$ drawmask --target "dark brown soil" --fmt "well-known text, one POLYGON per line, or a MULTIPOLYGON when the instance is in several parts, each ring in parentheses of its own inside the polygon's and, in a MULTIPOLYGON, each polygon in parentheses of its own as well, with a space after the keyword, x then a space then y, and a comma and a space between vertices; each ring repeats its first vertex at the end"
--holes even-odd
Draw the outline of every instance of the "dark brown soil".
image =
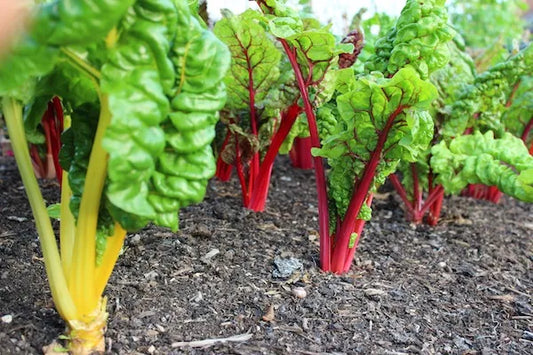
MULTIPOLYGON (((317 353, 408 354, 533 354, 533 206, 506 198, 498 205, 466 198, 453 198, 446 200, 441 224, 435 228, 408 225, 393 193, 382 193, 375 199, 373 220, 368 224, 351 272, 342 277, 321 273, 318 268, 317 214, 313 173, 289 168, 287 160, 279 159, 275 169, 267 212, 255 214, 242 208, 237 183, 211 182, 205 203, 181 211, 181 230, 177 235, 152 226, 130 236, 106 292, 109 312, 108 349, 110 354, 313 354, 317 353), (303 263, 303 269, 288 279, 273 278, 274 259, 296 257, 303 263), (201 347, 179 346, 180 342, 229 337, 249 333, 250 340, 205 345, 201 347), (303 287, 307 292, 306 298, 296 298, 291 291, 296 287, 303 287)), ((31 213, 17 172, 12 162, 4 161, 0 168, 0 316, 12 315, 12 322, 0 321, 0 354, 40 353, 42 346, 49 343, 63 331, 63 324, 52 305, 31 213)), ((45 198, 51 203, 58 197, 58 186, 52 182, 43 182, 45 198)))

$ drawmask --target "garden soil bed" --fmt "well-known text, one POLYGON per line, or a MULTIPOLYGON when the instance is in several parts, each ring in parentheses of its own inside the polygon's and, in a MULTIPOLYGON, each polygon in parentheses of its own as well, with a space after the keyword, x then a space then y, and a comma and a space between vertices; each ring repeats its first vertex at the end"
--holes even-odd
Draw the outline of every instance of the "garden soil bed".
MULTIPOLYGON (((533 206, 506 198, 498 205, 466 198, 454 197, 445 201, 442 221, 436 228, 408 224, 395 196, 385 190, 375 197, 373 220, 367 224, 354 265, 349 273, 341 277, 321 273, 318 267, 317 213, 313 172, 290 169, 287 159, 277 160, 266 213, 252 213, 242 208, 237 184, 211 181, 205 202, 181 211, 181 231, 176 234, 153 226, 130 235, 106 292, 109 314, 107 345, 109 354, 314 354, 318 353, 407 354, 533 354, 533 206), (275 257, 299 259, 304 267, 287 278, 275 278, 273 274, 275 257), (187 343, 192 341, 240 336, 229 343, 187 343), (307 296, 299 299, 292 294, 295 287, 305 288, 307 296)), ((62 333, 64 326, 53 307, 32 217, 18 173, 12 161, 3 157, 0 166, 0 317, 0 354, 42 353, 41 347, 62 333)), ((56 202, 59 188, 55 182, 45 180, 42 184, 47 202, 56 202)))

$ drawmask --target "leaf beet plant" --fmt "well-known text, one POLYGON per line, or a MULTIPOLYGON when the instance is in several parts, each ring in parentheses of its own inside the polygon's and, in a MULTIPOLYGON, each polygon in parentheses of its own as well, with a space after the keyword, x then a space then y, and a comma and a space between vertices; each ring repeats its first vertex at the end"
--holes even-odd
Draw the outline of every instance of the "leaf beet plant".
POLYGON ((445 65, 449 58, 448 42, 453 38, 453 32, 447 22, 447 16, 443 1, 408 1, 396 23, 386 34, 375 43, 375 52, 364 64, 365 72, 342 79, 337 85, 335 124, 331 132, 322 139, 322 148, 313 150, 315 155, 327 158, 330 169, 328 173, 329 213, 327 205, 319 202, 320 219, 328 219, 329 230, 321 231, 321 269, 337 273, 345 273, 350 268, 365 221, 370 219, 372 195, 389 175, 395 171, 400 161, 414 161, 428 146, 433 136, 433 121, 428 111, 432 102, 437 96, 437 90, 429 80, 431 73, 445 65))
MULTIPOLYGON (((264 211, 274 160, 280 151, 288 152, 291 144, 286 142, 299 135, 302 125, 297 123, 301 113, 305 112, 306 117, 314 116, 314 110, 327 101, 332 94, 338 55, 353 50, 353 45, 338 43, 327 27, 323 27, 315 20, 301 17, 296 10, 286 6, 284 1, 257 1, 262 12, 250 10, 238 16, 226 13, 225 18, 215 25, 214 33, 228 45, 232 53, 232 65, 225 81, 228 88, 228 101, 221 115, 225 130, 217 165, 217 176, 223 180, 228 179, 231 166, 235 167, 241 186, 244 206, 255 211, 264 211)), ((318 137, 311 134, 315 147, 319 145, 318 137)), ((303 135, 310 131, 303 124, 303 135)))
POLYGON ((226 95, 223 80, 230 58, 227 47, 209 32, 196 14, 196 4, 184 0, 74 1, 49 1, 34 7, 33 26, 0 64, 0 85, 1 109, 7 125, 16 160, 34 216, 54 304, 67 326, 68 351, 75 354, 86 354, 104 350, 104 334, 107 316, 104 289, 121 250, 127 231, 134 231, 150 223, 176 230, 178 226, 178 209, 203 199, 207 182, 216 170, 211 146, 219 111, 224 106, 226 95), (32 167, 23 120, 23 111, 38 106, 36 101, 47 102, 55 97, 60 98, 66 120, 72 122, 63 134, 59 158, 63 172, 61 192, 59 246, 32 167))

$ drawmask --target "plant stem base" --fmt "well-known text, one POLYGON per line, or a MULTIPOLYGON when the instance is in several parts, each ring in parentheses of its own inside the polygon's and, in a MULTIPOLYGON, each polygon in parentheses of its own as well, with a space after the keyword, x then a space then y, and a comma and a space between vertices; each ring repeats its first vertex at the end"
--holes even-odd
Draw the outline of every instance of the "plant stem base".
POLYGON ((87 321, 81 320, 72 320, 68 321, 67 333, 69 338, 69 344, 68 348, 70 353, 74 355, 80 355, 104 353, 105 349, 105 343, 104 336, 107 322, 108 314, 106 311, 106 299, 102 298, 99 303, 98 307, 92 313, 87 316, 87 321))

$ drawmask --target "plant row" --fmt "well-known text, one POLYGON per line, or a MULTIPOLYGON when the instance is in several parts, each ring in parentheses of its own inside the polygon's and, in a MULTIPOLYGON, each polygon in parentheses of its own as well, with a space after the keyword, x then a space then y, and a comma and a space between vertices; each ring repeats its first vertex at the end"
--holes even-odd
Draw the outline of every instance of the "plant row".
MULTIPOLYGON (((533 202, 533 50, 526 37, 510 43, 502 37, 487 43, 483 25, 473 34, 461 20, 468 15, 478 15, 483 2, 474 1, 453 13, 451 21, 443 0, 408 0, 398 19, 379 13, 363 22, 363 10, 355 16, 350 29, 342 40, 310 15, 309 8, 293 9, 281 0, 257 0, 258 9, 236 15, 226 10, 211 32, 198 14, 198 3, 184 0, 72 1, 55 0, 35 5, 32 27, 0 63, 0 106, 35 220, 55 307, 67 325, 68 351, 81 354, 104 350, 104 332, 107 316, 104 290, 128 232, 139 230, 150 223, 177 231, 179 208, 202 201, 208 180, 214 176, 225 182, 235 175, 241 188, 243 206, 257 212, 264 211, 276 155, 289 153, 295 166, 315 169, 322 270, 339 274, 349 271, 366 222, 371 218, 372 197, 388 178, 404 203, 407 218, 415 223, 438 224, 444 194, 463 194, 497 201, 502 193, 527 202, 533 202), (46 207, 36 177, 57 176, 61 186, 61 203, 46 207), (53 231, 50 216, 60 219, 59 244, 53 231)), ((513 14, 520 2, 504 5, 497 2, 491 5, 498 25, 513 35, 521 33, 521 25, 501 17, 501 13, 513 14)))

